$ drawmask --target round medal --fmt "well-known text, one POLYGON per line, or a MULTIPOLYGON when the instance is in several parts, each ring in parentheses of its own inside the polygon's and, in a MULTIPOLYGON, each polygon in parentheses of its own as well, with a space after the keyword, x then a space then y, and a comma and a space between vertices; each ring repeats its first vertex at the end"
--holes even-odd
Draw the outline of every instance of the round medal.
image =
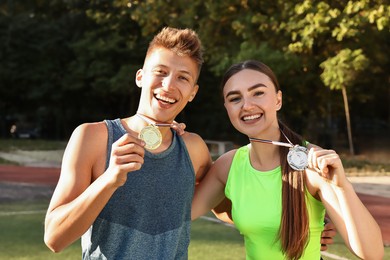
POLYGON ((144 127, 139 134, 139 138, 143 140, 146 143, 145 148, 151 150, 157 149, 161 144, 162 142, 162 136, 158 128, 152 125, 147 125, 149 126, 144 127))
POLYGON ((288 153, 287 158, 288 163, 291 167, 292 168, 297 171, 301 171, 307 168, 308 167, 307 148, 306 148, 302 146, 296 145, 290 149, 288 153))

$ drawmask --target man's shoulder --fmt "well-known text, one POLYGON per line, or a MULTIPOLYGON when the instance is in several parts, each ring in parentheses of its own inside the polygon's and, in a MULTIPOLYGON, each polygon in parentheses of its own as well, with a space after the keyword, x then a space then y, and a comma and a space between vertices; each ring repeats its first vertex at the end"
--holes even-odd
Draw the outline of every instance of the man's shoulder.
POLYGON ((186 132, 182 136, 186 146, 194 168, 197 180, 200 180, 208 170, 212 162, 208 147, 205 142, 200 135, 190 132, 186 132))
POLYGON ((199 134, 191 132, 187 132, 187 131, 182 135, 181 136, 183 140, 186 145, 187 149, 191 150, 193 149, 198 150, 202 150, 207 149, 208 152, 208 150, 207 146, 204 140, 199 134))
POLYGON ((182 135, 181 136, 185 142, 198 142, 205 143, 205 142, 201 136, 199 134, 192 132, 184 131, 186 132, 182 135))
POLYGON ((85 139, 91 140, 92 139, 100 139, 105 136, 107 136, 107 129, 106 125, 104 121, 99 121, 101 122, 93 122, 83 123, 76 127, 72 134, 72 137, 79 137, 85 139))

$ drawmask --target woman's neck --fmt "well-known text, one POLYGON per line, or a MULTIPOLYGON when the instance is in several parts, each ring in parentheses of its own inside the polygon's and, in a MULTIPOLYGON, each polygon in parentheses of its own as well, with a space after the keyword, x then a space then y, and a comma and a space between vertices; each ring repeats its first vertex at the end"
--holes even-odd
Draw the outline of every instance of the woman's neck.
MULTIPOLYGON (((264 143, 251 141, 250 150, 250 158, 252 166, 256 169, 262 171, 266 171, 274 169, 280 165, 280 147, 271 143, 264 143)), ((262 139, 272 141, 279 141, 281 134, 279 130, 272 133, 267 134, 260 137, 262 139)))
POLYGON ((258 143, 254 143, 252 142, 250 146, 250 161, 253 168, 260 171, 267 171, 272 170, 279 166, 280 166, 280 156, 279 147, 271 144, 258 143))

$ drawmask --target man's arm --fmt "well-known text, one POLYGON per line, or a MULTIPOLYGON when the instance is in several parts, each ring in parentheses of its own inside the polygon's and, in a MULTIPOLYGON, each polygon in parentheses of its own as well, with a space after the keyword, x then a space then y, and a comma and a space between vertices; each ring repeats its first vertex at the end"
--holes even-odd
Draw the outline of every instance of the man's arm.
POLYGON ((202 138, 198 135, 194 133, 189 132, 185 132, 181 135, 185 143, 190 157, 192 162, 196 177, 196 185, 203 179, 210 167, 212 163, 211 155, 206 144, 202 138))
POLYGON ((109 168, 104 172, 105 167, 107 138, 107 130, 104 123, 96 123, 94 124, 85 124, 78 127, 73 133, 64 154, 60 178, 50 203, 45 220, 45 234, 44 239, 47 246, 54 252, 59 252, 79 238, 89 228, 115 191, 119 187, 126 181, 127 176, 127 172, 136 170, 140 168, 143 162, 143 158, 144 150, 139 140, 128 135, 125 135, 113 144, 112 148, 110 164, 109 168))

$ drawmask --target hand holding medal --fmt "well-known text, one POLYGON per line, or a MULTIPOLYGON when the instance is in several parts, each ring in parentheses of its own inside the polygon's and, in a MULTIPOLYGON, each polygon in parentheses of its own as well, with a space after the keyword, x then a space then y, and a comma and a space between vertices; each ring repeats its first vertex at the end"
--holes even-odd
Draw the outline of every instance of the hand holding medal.
POLYGON ((267 140, 256 138, 249 138, 250 141, 266 143, 282 146, 289 147, 289 151, 287 155, 287 161, 291 168, 297 171, 301 171, 306 169, 308 166, 308 152, 307 148, 299 145, 293 145, 284 133, 282 131, 282 133, 288 141, 289 143, 267 140))

